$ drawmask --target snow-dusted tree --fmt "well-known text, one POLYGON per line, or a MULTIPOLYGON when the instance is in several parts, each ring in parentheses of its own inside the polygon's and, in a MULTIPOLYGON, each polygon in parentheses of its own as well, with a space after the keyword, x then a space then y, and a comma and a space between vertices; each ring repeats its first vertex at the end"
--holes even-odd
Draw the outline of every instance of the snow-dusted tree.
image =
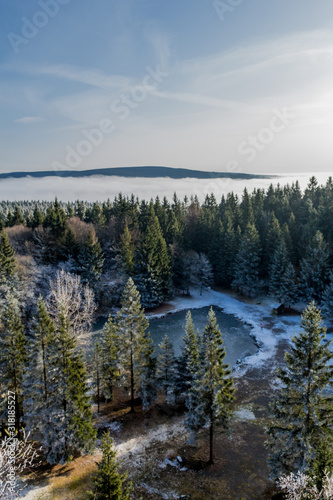
POLYGON ((195 260, 192 272, 194 275, 194 282, 199 286, 200 290, 200 294, 201 296, 203 291, 209 289, 209 288, 213 281, 213 274, 212 267, 210 263, 208 258, 203 254, 199 254, 195 260))
POLYGON ((46 453, 46 458, 49 463, 62 463, 70 459, 76 451, 85 452, 91 450, 95 437, 95 432, 92 426, 92 418, 88 393, 87 376, 83 354, 77 346, 77 337, 70 325, 69 317, 60 313, 53 323, 41 297, 38 302, 37 316, 35 320, 29 350, 29 363, 25 383, 26 396, 25 400, 26 418, 27 427, 32 433, 41 442, 46 453))
POLYGON ((120 249, 122 267, 128 275, 132 275, 134 270, 135 245, 133 243, 131 235, 127 225, 121 238, 120 249))
POLYGON ((270 265, 269 270, 269 293, 274 296, 280 298, 281 292, 281 287, 282 277, 285 271, 288 264, 288 254, 286 244, 284 239, 281 240, 278 246, 271 257, 270 265))
POLYGON ((58 350, 53 370, 53 385, 48 394, 48 404, 47 411, 49 418, 48 432, 43 432, 43 445, 48 448, 47 459, 49 463, 62 463, 71 459, 74 453, 78 451, 84 453, 91 451, 95 441, 96 434, 92 424, 92 417, 86 368, 83 352, 77 347, 77 339, 65 318, 60 314, 57 322, 55 342, 58 350))
POLYGON ((27 478, 42 463, 38 460, 41 454, 40 450, 36 448, 35 443, 29 441, 29 435, 23 430, 20 440, 12 435, 5 435, 0 444, 0 498, 3 500, 12 500, 20 498, 20 494, 25 487, 25 483, 22 478, 23 473, 27 478), (15 456, 15 463, 13 464, 12 456, 15 456))
POLYGON ((285 354, 286 368, 278 370, 278 378, 282 382, 283 387, 272 404, 272 420, 268 430, 270 437, 270 455, 269 460, 273 477, 277 478, 283 474, 299 471, 305 473, 315 470, 317 474, 323 475, 330 458, 322 460, 324 448, 332 449, 333 435, 332 424, 332 407, 333 399, 329 391, 333 374, 333 367, 329 364, 333 356, 327 344, 323 342, 326 335, 326 329, 322 324, 321 312, 313 301, 304 311, 301 321, 302 332, 292 338, 292 346, 285 354), (318 464, 321 460, 321 470, 318 471, 318 464))
POLYGON ((329 256, 327 243, 325 241, 321 232, 318 230, 307 252, 307 256, 301 260, 301 268, 300 285, 302 294, 306 301, 316 300, 319 304, 321 302, 327 282, 328 266, 328 262, 329 256))
POLYGON ((159 345, 160 351, 157 357, 156 374, 156 380, 158 384, 158 388, 162 389, 165 394, 167 403, 172 403, 174 400, 174 393, 176 378, 176 363, 173 345, 170 341, 168 335, 165 335, 162 341, 159 345))
POLYGON ((102 388, 104 396, 108 400, 113 400, 113 390, 115 383, 119 378, 119 349, 120 343, 118 326, 110 314, 109 317, 103 328, 101 336, 101 355, 102 377, 102 388))
POLYGON ((14 274, 16 266, 15 253, 13 248, 9 241, 7 233, 3 229, 0 235, 0 282, 6 281, 10 279, 14 274))
POLYGON ((80 274, 84 283, 88 283, 93 286, 99 280, 103 270, 104 260, 104 256, 99 242, 94 234, 90 232, 86 241, 83 245, 79 253, 77 258, 78 264, 78 271, 80 274))
POLYGON ((333 272, 331 272, 330 275, 330 279, 328 284, 324 291, 322 303, 322 312, 323 312, 325 316, 331 320, 333 319, 333 272))
POLYGON ((317 478, 314 476, 310 476, 300 472, 282 476, 278 481, 278 486, 286 495, 286 500, 331 500, 333 497, 333 475, 327 471, 326 471, 321 481, 322 483, 322 487, 318 489, 316 482, 317 478))
POLYGON ((152 341, 147 331, 149 325, 148 321, 145 317, 140 301, 140 295, 135 286, 133 281, 130 277, 125 287, 123 294, 121 311, 118 313, 117 322, 119 329, 119 359, 121 367, 121 384, 130 389, 131 405, 131 411, 134 412, 134 397, 136 392, 140 395, 143 401, 143 405, 148 408, 154 397, 154 385, 152 382, 152 341))
POLYGON ((188 394, 193 384, 194 378, 197 372, 199 359, 199 351, 198 334, 195 330, 190 309, 186 314, 185 332, 182 341, 181 355, 179 357, 176 362, 177 366, 177 372, 176 393, 185 393, 185 399, 188 410, 190 410, 191 406, 188 400, 188 394))
POLYGON ((255 294, 258 288, 259 278, 260 250, 260 240, 258 232, 253 224, 247 226, 244 234, 242 235, 239 250, 236 257, 234 268, 234 278, 232 284, 232 286, 249 295, 255 294))
POLYGON ((203 335, 201 360, 199 364, 193 387, 195 394, 196 406, 192 406, 191 410, 187 415, 185 422, 187 429, 191 432, 196 432, 201 428, 209 428, 210 444, 209 464, 213 464, 213 443, 215 427, 219 426, 219 430, 227 431, 231 414, 231 410, 230 406, 233 399, 234 390, 230 367, 223 362, 226 354, 221 332, 216 322, 216 315, 211 307, 208 316, 208 320, 203 335))
POLYGON ((73 334, 78 337, 89 331, 92 323, 94 313, 96 309, 96 305, 94 301, 94 293, 89 287, 83 285, 79 276, 68 273, 63 270, 58 271, 54 280, 50 281, 50 291, 47 300, 47 309, 58 326, 61 318, 63 318, 73 334))
POLYGON ((17 431, 20 429, 23 412, 23 379, 25 367, 26 355, 26 340, 23 327, 21 313, 17 299, 12 294, 8 292, 2 305, 0 313, 0 377, 1 399, 1 409, 8 422, 7 415, 9 403, 14 401, 15 418, 15 427, 17 431))
POLYGON ((280 290, 279 297, 281 301, 289 307, 296 303, 299 298, 299 289, 298 280, 295 271, 294 266, 289 262, 281 278, 280 290))
POLYGON ((129 500, 132 496, 132 483, 127 480, 127 474, 121 474, 119 471, 120 464, 116 461, 116 452, 114 449, 113 439, 108 432, 103 435, 101 442, 101 450, 103 455, 101 462, 97 464, 98 470, 95 475, 93 483, 94 485, 93 491, 88 493, 88 498, 91 500, 129 500))
POLYGON ((94 384, 96 388, 96 394, 95 392, 97 403, 97 412, 100 413, 100 402, 102 383, 102 350, 100 342, 97 341, 94 345, 93 362, 93 372, 94 384))

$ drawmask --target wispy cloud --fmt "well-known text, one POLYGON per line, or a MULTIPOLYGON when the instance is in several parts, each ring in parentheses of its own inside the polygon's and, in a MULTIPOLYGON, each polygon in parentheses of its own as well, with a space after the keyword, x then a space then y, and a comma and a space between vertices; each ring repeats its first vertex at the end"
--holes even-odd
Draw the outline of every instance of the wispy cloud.
POLYGON ((31 124, 43 122, 45 120, 41 117, 35 116, 28 116, 24 117, 14 120, 15 123, 24 124, 31 124))

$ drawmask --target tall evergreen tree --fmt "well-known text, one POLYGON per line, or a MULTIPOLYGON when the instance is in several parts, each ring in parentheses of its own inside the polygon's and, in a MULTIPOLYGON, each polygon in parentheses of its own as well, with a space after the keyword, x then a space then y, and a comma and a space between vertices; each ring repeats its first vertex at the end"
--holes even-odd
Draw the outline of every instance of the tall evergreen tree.
POLYGON ((269 293, 274 296, 280 298, 281 294, 282 277, 286 270, 288 263, 288 256, 286 244, 283 238, 271 256, 271 263, 269 269, 269 293))
POLYGON ((102 388, 104 395, 107 400, 113 400, 113 389, 115 384, 119 378, 119 364, 118 359, 120 340, 119 333, 119 329, 111 315, 109 317, 103 328, 101 338, 101 354, 102 376, 102 388))
POLYGON ((32 218, 31 222, 31 226, 34 230, 36 228, 43 223, 44 218, 39 208, 39 205, 36 203, 34 207, 33 215, 32 218))
POLYGON ((93 491, 88 493, 88 498, 91 500, 130 500, 132 490, 132 486, 131 482, 127 481, 127 474, 121 474, 119 471, 119 464, 116 459, 116 452, 114 449, 113 440, 109 433, 105 433, 102 438, 101 443, 102 458, 101 462, 97 464, 98 470, 94 478, 94 486, 93 491))
POLYGON ((320 303, 322 299, 323 293, 327 283, 328 265, 329 254, 328 253, 327 245, 320 231, 317 231, 307 252, 307 256, 301 260, 301 270, 300 285, 302 294, 306 301, 315 300, 320 303))
POLYGON ((176 363, 173 345, 169 339, 167 334, 165 335, 162 341, 159 345, 160 351, 157 357, 156 380, 160 389, 164 391, 167 403, 172 403, 174 399, 174 393, 176 378, 176 363))
POLYGON ((15 270, 16 264, 15 253, 14 249, 10 243, 8 236, 5 230, 2 230, 0 237, 0 278, 2 282, 6 282, 13 277, 15 270))
POLYGON ((85 243, 82 247, 77 258, 78 262, 78 270, 82 277, 83 281, 91 284, 95 284, 100 278, 102 271, 103 271, 104 259, 103 253, 99 242, 94 238, 92 233, 90 232, 85 243))
MULTIPOLYGON (((269 461, 274 478, 283 474, 297 471, 306 472, 312 472, 316 463, 322 456, 323 444, 329 445, 331 456, 333 452, 333 431, 332 427, 333 407, 333 400, 331 392, 333 368, 330 362, 333 357, 328 344, 323 342, 326 335, 326 329, 322 324, 321 312, 313 301, 304 311, 301 321, 301 333, 293 337, 291 346, 285 355, 286 367, 278 371, 278 377, 283 386, 272 405, 273 418, 268 430, 270 437, 270 454, 269 461)), ((321 471, 323 475, 326 464, 321 471)))
POLYGON ((256 293, 259 283, 259 275, 260 253, 261 252, 259 235, 254 225, 248 225, 244 234, 241 238, 241 241, 234 268, 234 278, 232 284, 232 286, 250 295, 256 293))
POLYGON ((126 226, 123 234, 121 237, 120 251, 122 262, 123 268, 127 274, 132 275, 134 270, 134 265, 135 247, 132 241, 131 235, 127 225, 126 226))
POLYGON ((135 286, 133 281, 130 277, 124 289, 121 310, 118 315, 119 337, 120 342, 119 347, 119 355, 121 367, 122 384, 130 389, 131 405, 131 411, 134 412, 134 403, 135 393, 138 392, 149 408, 150 401, 154 399, 154 394, 147 394, 153 388, 149 382, 152 374, 150 370, 151 366, 152 342, 150 336, 146 332, 149 325, 148 321, 145 317, 140 301, 140 295, 135 286))
POLYGON ((325 315, 331 320, 333 319, 333 270, 330 274, 330 279, 328 284, 325 289, 323 296, 322 304, 322 310, 325 315))
POLYGON ((2 306, 0 316, 0 371, 1 405, 2 409, 6 414, 6 407, 13 401, 15 401, 15 427, 18 432, 22 424, 23 408, 23 379, 25 367, 26 355, 26 342, 20 309, 16 298, 11 293, 7 292, 4 303, 2 306), (15 397, 10 400, 8 391, 15 397))
POLYGON ((281 278, 280 288, 279 295, 280 300, 289 307, 296 303, 299 299, 299 288, 298 281, 295 270, 293 265, 289 262, 281 278))
POLYGON ((230 406, 234 394, 233 381, 230 368, 223 361, 226 355, 221 332, 216 322, 216 315, 211 307, 208 316, 208 320, 203 335, 202 349, 201 358, 196 376, 195 375, 194 387, 196 402, 196 406, 191 408, 191 412, 188 413, 185 424, 190 431, 195 432, 200 428, 209 427, 210 445, 209 463, 213 464, 213 444, 214 434, 216 426, 225 431, 227 431, 231 413, 230 406))

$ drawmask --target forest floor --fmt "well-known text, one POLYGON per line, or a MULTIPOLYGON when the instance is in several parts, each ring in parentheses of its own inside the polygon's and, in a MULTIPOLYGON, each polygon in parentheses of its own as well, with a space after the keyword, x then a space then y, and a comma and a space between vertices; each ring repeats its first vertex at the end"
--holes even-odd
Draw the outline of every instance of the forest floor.
MULTIPOLYGON (((252 326, 252 332, 259 347, 258 353, 239 362, 234 370, 236 393, 234 405, 234 416, 229 435, 217 434, 214 441, 215 465, 207 466, 209 452, 207 435, 204 430, 195 446, 188 445, 188 436, 184 428, 184 412, 182 407, 168 407, 161 401, 149 412, 141 412, 139 405, 134 414, 130 414, 128 406, 115 404, 103 405, 97 423, 99 429, 109 428, 114 437, 118 456, 135 486, 135 499, 154 500, 188 498, 195 500, 268 500, 274 496, 274 485, 268 478, 267 456, 265 427, 269 417, 269 403, 277 386, 275 371, 281 364, 290 339, 299 329, 300 316, 274 316, 271 309, 277 305, 270 299, 255 300, 241 299, 228 293, 212 289, 201 296, 196 291, 189 297, 179 297, 159 311, 154 311, 150 316, 162 315, 170 311, 214 305, 221 307, 227 313, 232 314, 252 326)), ((82 500, 86 498, 86 491, 91 488, 91 474, 96 468, 95 464, 101 457, 97 448, 95 455, 77 458, 68 464, 38 471, 37 476, 25 491, 24 500, 82 500)))

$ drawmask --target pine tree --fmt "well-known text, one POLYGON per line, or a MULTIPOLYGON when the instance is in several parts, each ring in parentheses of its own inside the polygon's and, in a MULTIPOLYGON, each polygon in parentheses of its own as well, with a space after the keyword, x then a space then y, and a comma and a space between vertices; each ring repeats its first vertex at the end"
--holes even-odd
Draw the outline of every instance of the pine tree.
MULTIPOLYGON (((278 377, 283 386, 272 405, 273 419, 268 429, 270 437, 270 454, 269 461, 274 478, 283 474, 298 471, 307 473, 312 471, 314 466, 322 456, 322 443, 328 443, 332 451, 333 438, 332 421, 333 412, 332 407, 333 399, 330 392, 332 382, 333 368, 330 362, 333 357, 328 344, 323 342, 326 335, 326 329, 322 324, 321 312, 313 301, 304 311, 301 321, 302 331, 293 337, 291 346, 285 355, 286 367, 278 371, 278 377)), ((320 472, 324 473, 325 464, 320 472)))
POLYGON ((110 314, 108 320, 104 325, 101 336, 101 353, 102 375, 102 386, 104 395, 107 400, 113 400, 113 389, 115 384, 119 378, 119 364, 118 359, 120 338, 119 337, 119 330, 111 315, 110 314))
POLYGON ((152 375, 151 370, 151 362, 152 342, 149 335, 146 331, 149 325, 140 302, 140 295, 135 286, 133 281, 130 277, 125 287, 123 294, 121 311, 118 315, 119 337, 120 342, 119 347, 119 354, 122 376, 122 384, 129 388, 131 400, 131 412, 134 412, 134 402, 135 392, 139 393, 146 403, 145 406, 149 406, 149 399, 153 399, 154 395, 147 394, 147 390, 152 388, 150 381, 152 375))
POLYGON ((0 316, 0 385, 2 397, 1 406, 4 411, 7 406, 8 391, 12 392, 15 398, 15 427, 18 432, 20 430, 23 412, 23 379, 25 367, 26 355, 26 342, 20 309, 17 301, 11 293, 7 292, 0 316))
POLYGON ((94 384, 96 388, 97 411, 99 414, 100 412, 100 401, 101 397, 102 379, 102 350, 100 342, 97 341, 94 345, 93 362, 93 366, 94 384))
POLYGON ((302 294, 306 301, 315 300, 320 303, 327 283, 328 263, 329 256, 326 243, 321 232, 318 231, 313 239, 310 247, 307 252, 307 256, 301 260, 301 275, 300 282, 302 294))
POLYGON ((272 258, 272 256, 278 247, 281 241, 281 230, 280 225, 278 220, 273 212, 268 223, 263 241, 262 261, 263 269, 266 270, 268 269, 272 258))
POLYGON ((93 238, 93 234, 90 232, 87 239, 85 243, 82 247, 77 258, 79 267, 78 271, 81 275, 83 281, 91 284, 95 284, 100 278, 102 271, 103 271, 104 259, 103 253, 99 242, 93 238))
POLYGON ((18 206, 16 205, 15 204, 12 220, 12 225, 19 225, 24 224, 24 218, 18 206))
POLYGON ((159 345, 160 351, 157 357, 156 382, 157 381, 160 388, 164 391, 166 398, 166 403, 172 403, 174 399, 174 391, 176 378, 175 357, 173 345, 170 341, 167 334, 165 335, 162 341, 159 345))
POLYGON ((120 474, 119 469, 119 464, 116 459, 116 453, 114 449, 113 439, 107 431, 103 436, 101 442, 101 450, 103 455, 101 462, 97 464, 98 470, 93 481, 94 485, 93 492, 88 492, 88 498, 91 500, 129 500, 132 496, 132 483, 127 480, 127 474, 120 474))
POLYGON ((232 283, 232 286, 250 295, 257 292, 259 281, 260 247, 260 242, 259 235, 254 225, 249 225, 241 239, 241 241, 234 268, 234 279, 232 283))
POLYGON ((3 229, 0 236, 0 278, 2 282, 8 282, 8 280, 14 276, 16 266, 15 253, 13 248, 9 241, 7 233, 3 229))
POLYGON ((188 413, 185 424, 190 432, 197 432, 199 428, 208 427, 210 438, 210 450, 209 463, 213 464, 213 443, 215 427, 218 426, 225 431, 227 431, 231 413, 230 406, 234 394, 233 381, 230 368, 223 361, 226 354, 223 344, 222 335, 216 322, 216 315, 211 307, 208 316, 208 320, 203 335, 201 358, 194 383, 194 389, 196 406, 191 408, 191 412, 188 413))

